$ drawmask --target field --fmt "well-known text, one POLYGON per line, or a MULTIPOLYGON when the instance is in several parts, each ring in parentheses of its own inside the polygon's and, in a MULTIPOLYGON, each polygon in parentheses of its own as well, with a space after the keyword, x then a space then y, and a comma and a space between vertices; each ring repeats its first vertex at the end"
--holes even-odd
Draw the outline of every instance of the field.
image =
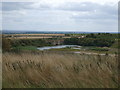
POLYGON ((29 34, 16 34, 12 36, 6 35, 5 37, 3 34, 2 42, 2 46, 3 54, 2 58, 3 62, 2 66, 3 72, 3 81, 2 79, 3 85, 2 83, 3 88, 117 88, 119 87, 118 83, 118 56, 119 54, 118 49, 120 48, 118 44, 119 39, 117 34, 103 33, 98 33, 94 34, 93 33, 89 34, 44 34, 39 35, 29 34), (72 47, 68 46, 64 48, 57 48, 46 50, 41 51, 36 48, 51 46, 56 46, 58 45, 76 45, 76 47, 72 47), (39 37, 52 37, 50 38, 46 38, 42 39, 39 37), (33 39, 33 36, 37 38, 33 39), (66 37, 70 37, 71 38, 66 38, 66 37))
POLYGON ((62 38, 70 38, 70 36, 65 36, 65 34, 4 34, 3 37, 11 39, 38 39, 51 38, 57 38, 55 37, 59 38, 57 37, 62 38))
POLYGON ((116 56, 112 56, 106 55, 107 56, 95 55, 90 55, 82 54, 84 55, 77 54, 73 54, 66 52, 52 52, 46 51, 48 52, 23 52, 18 54, 12 53, 7 53, 7 52, 3 54, 3 88, 117 88, 118 86, 118 69, 117 58, 116 56))

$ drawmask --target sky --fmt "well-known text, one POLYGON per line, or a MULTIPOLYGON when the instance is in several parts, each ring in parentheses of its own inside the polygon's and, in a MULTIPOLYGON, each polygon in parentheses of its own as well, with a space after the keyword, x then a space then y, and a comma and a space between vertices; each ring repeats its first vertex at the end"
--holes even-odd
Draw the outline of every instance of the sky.
POLYGON ((40 1, 32 2, 2 2, 2 10, 0 10, 0 14, 2 15, 2 26, 3 30, 18 30, 25 31, 23 30, 34 31, 65 31, 91 32, 117 32, 118 30, 118 1, 120 0, 38 0, 40 1))

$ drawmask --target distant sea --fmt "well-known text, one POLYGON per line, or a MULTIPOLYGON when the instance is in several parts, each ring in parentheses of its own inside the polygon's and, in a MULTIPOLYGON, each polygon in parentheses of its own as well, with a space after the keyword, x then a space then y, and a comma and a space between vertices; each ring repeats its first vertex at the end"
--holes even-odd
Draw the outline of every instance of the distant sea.
MULTIPOLYGON (((22 31, 19 30, 18 32, 17 30, 2 30, 2 34, 89 34, 89 33, 118 33, 118 32, 83 32, 83 31, 82 32, 78 32, 77 31, 75 32, 75 31, 34 31, 34 30, 33 31, 28 31, 28 30, 26 30, 24 31, 22 30, 22 31)), ((119 33, 120 33, 120 32, 119 33)))

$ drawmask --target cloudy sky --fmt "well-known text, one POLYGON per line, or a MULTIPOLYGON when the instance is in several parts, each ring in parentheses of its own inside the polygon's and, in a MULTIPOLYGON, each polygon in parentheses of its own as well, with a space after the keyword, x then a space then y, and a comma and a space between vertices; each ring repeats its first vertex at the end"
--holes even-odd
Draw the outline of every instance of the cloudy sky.
POLYGON ((118 1, 120 0, 40 0, 37 2, 2 2, 2 11, 0 11, 0 15, 1 13, 3 17, 2 16, 3 23, 2 21, 3 29, 6 30, 27 30, 46 31, 73 31, 92 32, 117 32, 118 30, 118 23, 117 25, 118 19, 118 14, 117 16, 118 8, 118 1))

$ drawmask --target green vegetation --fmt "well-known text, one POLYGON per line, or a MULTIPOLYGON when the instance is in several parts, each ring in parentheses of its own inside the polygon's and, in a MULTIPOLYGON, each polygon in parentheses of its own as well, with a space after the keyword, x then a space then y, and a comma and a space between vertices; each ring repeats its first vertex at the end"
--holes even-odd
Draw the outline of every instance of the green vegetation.
POLYGON ((76 38, 67 38, 69 39, 65 39, 64 44, 74 45, 87 46, 92 46, 105 47, 110 47, 114 42, 115 41, 107 39, 103 39, 97 38, 98 39, 90 38, 78 38, 80 39, 76 38))
POLYGON ((72 38, 68 38, 64 40, 64 44, 81 45, 79 46, 91 46, 104 47, 108 47, 112 46, 115 42, 116 39, 118 39, 118 34, 114 34, 104 33, 92 34, 94 33, 90 34, 86 34, 86 37, 82 38, 78 38, 76 37, 72 38))
POLYGON ((115 48, 116 48, 120 49, 120 44, 119 46, 120 39, 114 41, 116 42, 110 47, 115 48))
POLYGON ((6 51, 10 51, 12 46, 11 45, 11 40, 3 38, 2 39, 2 48, 3 52, 6 51))
POLYGON ((81 49, 91 50, 98 51, 104 51, 102 52, 106 51, 109 51, 109 48, 107 47, 98 47, 91 46, 87 47, 82 47, 81 49))
POLYGON ((12 40, 12 43, 11 43, 13 47, 22 46, 35 46, 39 47, 47 45, 48 45, 50 44, 45 41, 46 40, 41 39, 20 39, 16 40, 12 40))
POLYGON ((28 50, 33 51, 37 50, 37 47, 48 46, 50 46, 52 44, 43 39, 17 39, 15 40, 11 40, 11 44, 12 48, 11 46, 11 51, 18 52, 25 50, 28 50))
POLYGON ((66 47, 66 48, 55 49, 51 49, 48 51, 79 51, 77 49, 73 49, 73 48, 66 47))
POLYGON ((64 40, 64 44, 67 45, 78 45, 78 40, 80 39, 76 38, 68 38, 64 40))
POLYGON ((118 38, 118 34, 114 34, 106 33, 99 33, 95 34, 91 33, 92 34, 87 34, 86 37, 89 38, 96 38, 105 39, 116 40, 114 39, 118 38))
MULTIPOLYGON (((88 47, 95 47, 93 48, 85 49, 88 50, 95 51, 104 52, 113 51, 105 48, 104 47, 114 48, 118 49, 119 47, 118 42, 119 38, 118 40, 118 34, 101 33, 99 33, 95 34, 91 33, 92 34, 65 34, 72 37, 70 38, 58 38, 42 39, 14 39, 10 40, 5 38, 3 40, 3 51, 15 51, 19 52, 21 50, 38 50, 35 48, 45 46, 51 46, 55 45, 54 42, 55 41, 57 42, 58 40, 63 41, 59 44, 66 45, 79 45, 85 47, 85 46, 88 47), (84 38, 79 38, 76 36, 84 36, 84 38)), ((76 50, 69 48, 66 48, 62 49, 55 49, 53 50, 57 50, 61 51, 59 50, 65 51, 63 50, 72 51, 76 51, 76 50)))
POLYGON ((75 37, 79 37, 87 35, 88 34, 65 34, 65 36, 75 37))
POLYGON ((29 50, 33 51, 37 50, 37 47, 33 46, 17 46, 19 47, 14 47, 13 50, 18 50, 16 49, 21 50, 29 50))

